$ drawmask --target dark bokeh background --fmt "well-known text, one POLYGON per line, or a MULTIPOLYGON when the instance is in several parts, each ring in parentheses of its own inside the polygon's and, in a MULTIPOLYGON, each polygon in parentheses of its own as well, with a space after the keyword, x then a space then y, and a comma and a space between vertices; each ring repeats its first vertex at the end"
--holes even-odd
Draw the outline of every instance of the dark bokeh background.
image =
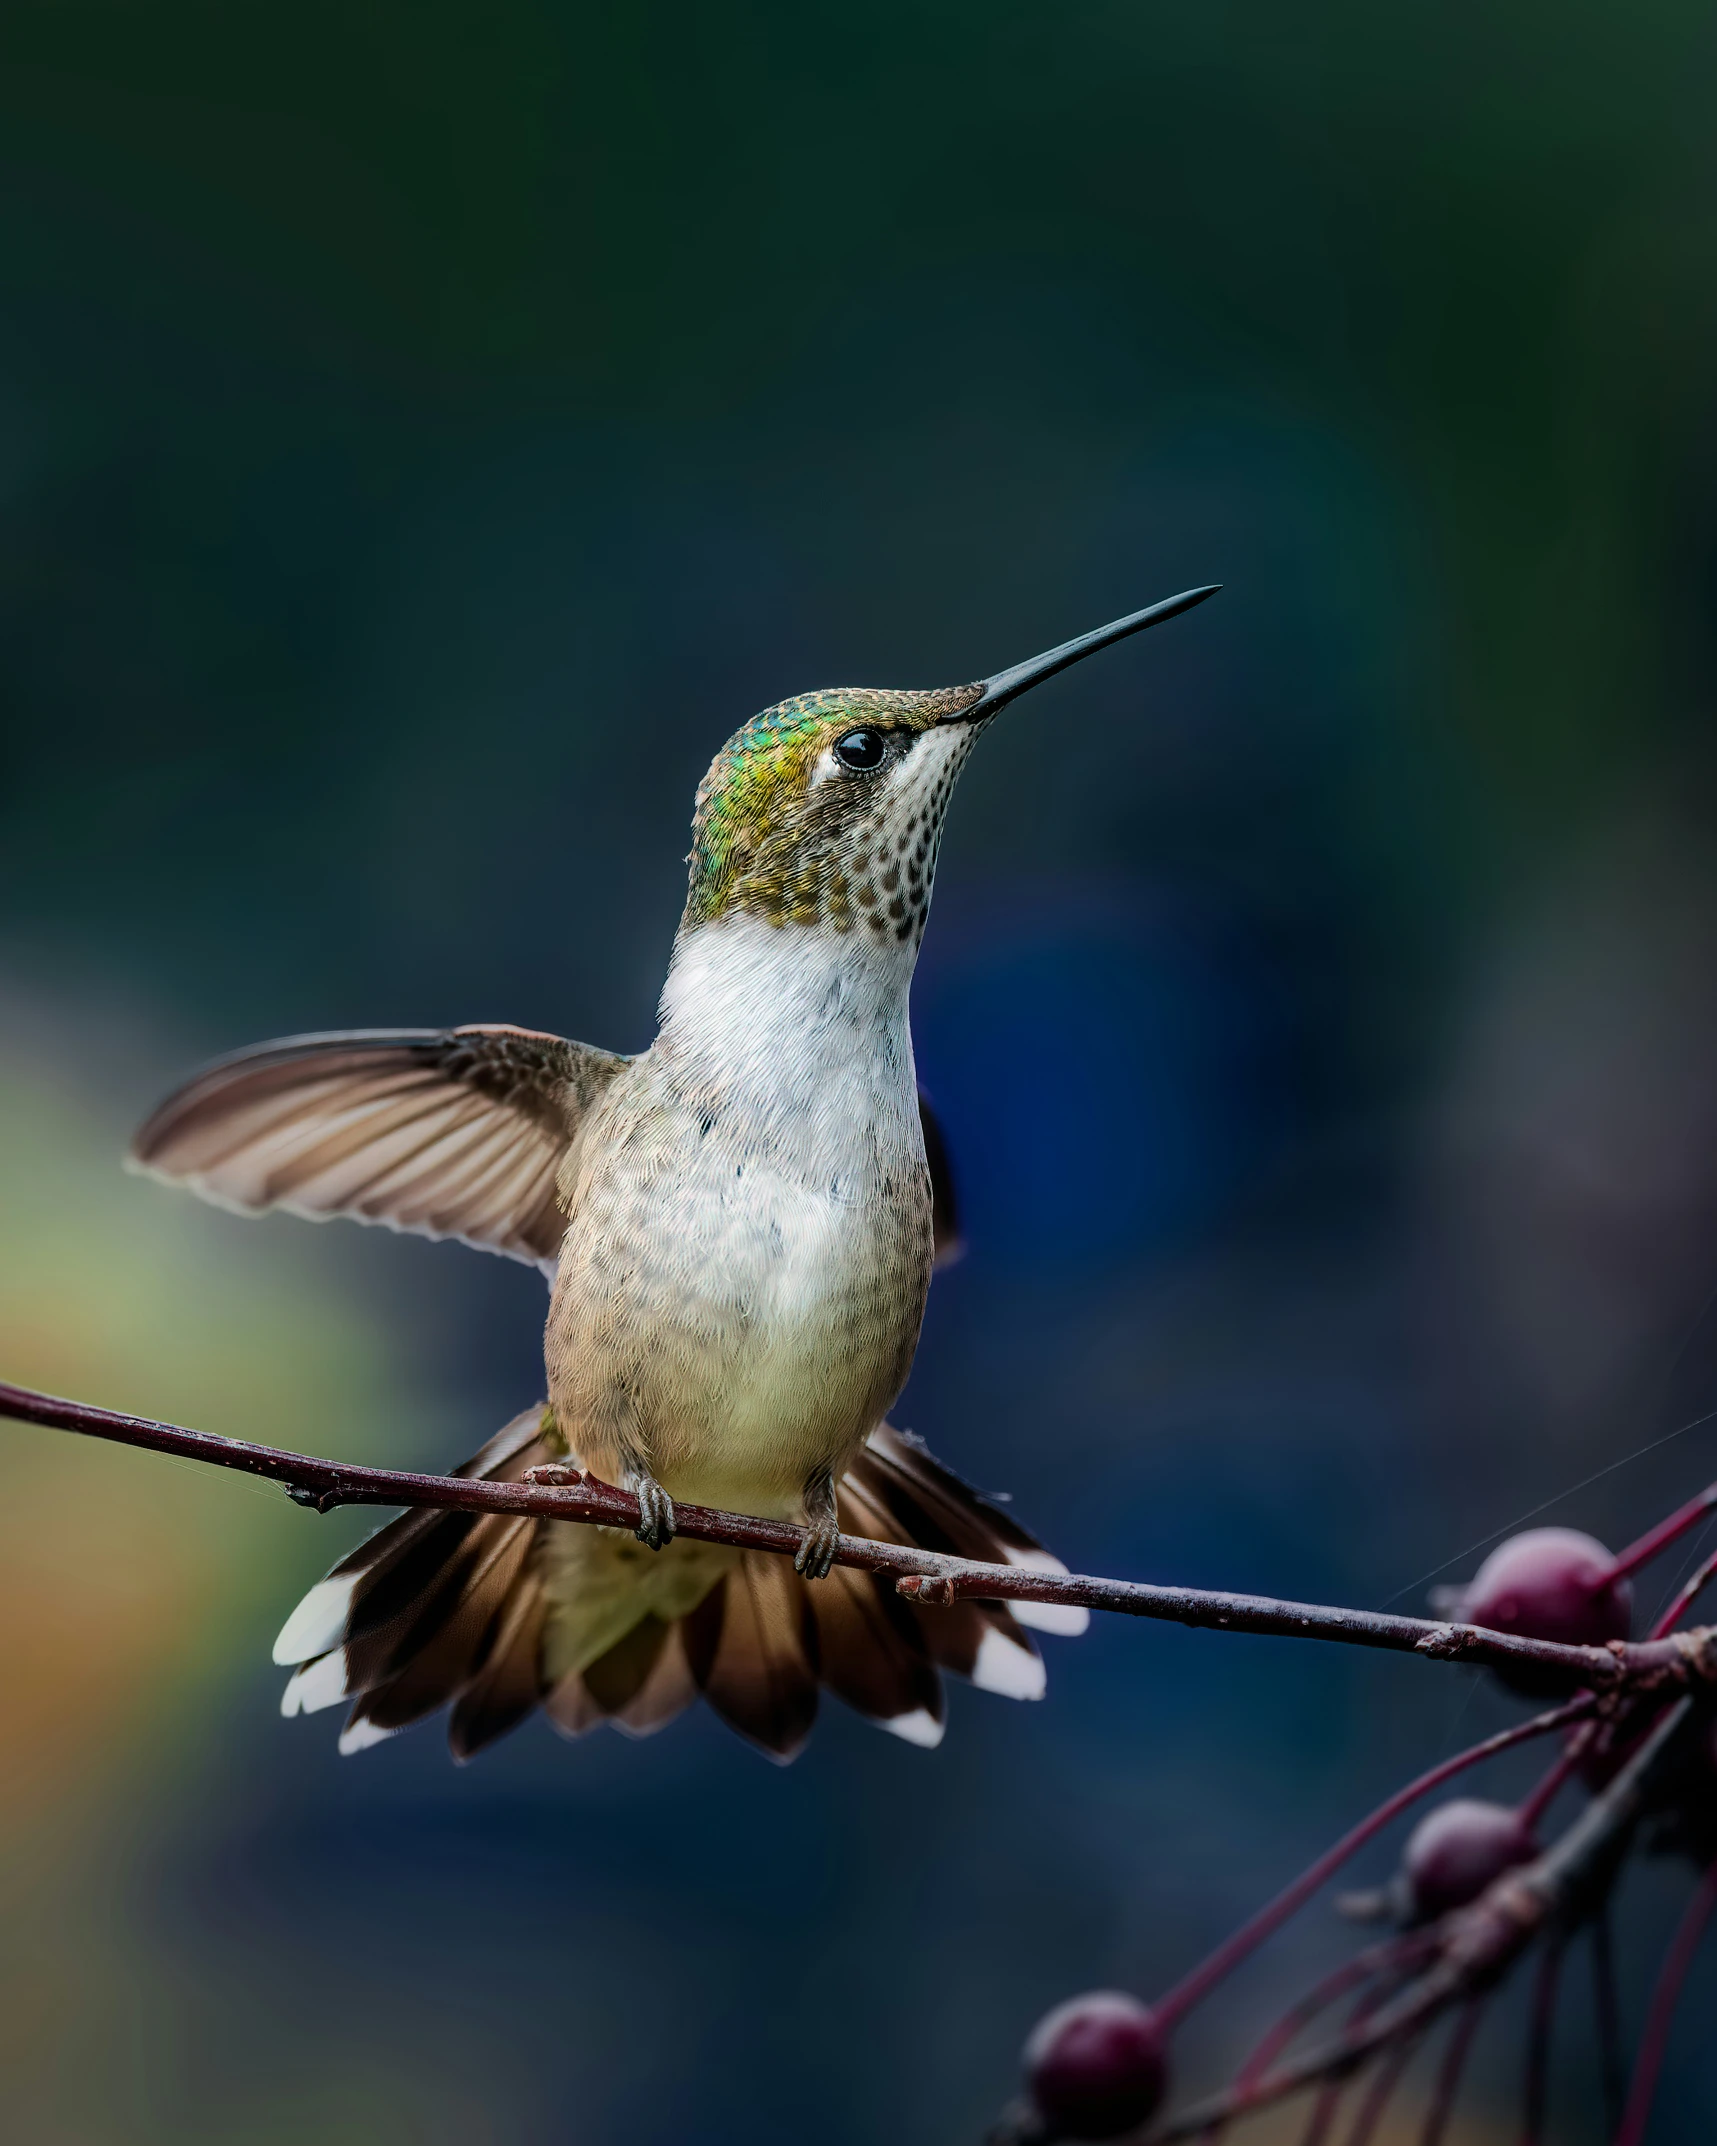
MULTIPOLYGON (((1717 757, 1711 726, 1717 584, 1717 20, 1691 4, 868 6, 13 5, 0 36, 0 1339, 9 1376, 322 1450, 448 1464, 538 1391, 536 1278, 455 1249, 208 1214, 117 1171, 125 1128, 202 1054, 293 1028, 503 1018, 640 1047, 677 915, 690 791, 716 743, 754 708, 812 684, 965 679, 1196 580, 1227 584, 1217 604, 1042 691, 994 731, 957 798, 915 1004, 921 1058, 965 1183, 971 1254, 938 1288, 902 1420, 1022 1509, 1080 1567, 1369 1603, 1421 1603, 1426 1575, 1533 1507, 1618 1540, 1717 1471, 1717 1423, 1628 1458, 1717 1402, 1717 757)), ((915 1753, 830 1710, 805 1758, 779 1773, 701 1717, 644 1746, 529 1731, 460 1773, 427 1731, 343 1764, 329 1722, 279 1723, 266 1642, 294 1595, 358 1529, 195 1471, 7 1427, 0 1435, 0 2062, 11 2123, 37 2146, 523 2146, 973 2138, 1042 2005, 1090 1982, 1158 1987, 1386 1786, 1511 1711, 1484 1687, 1406 1663, 1111 1624, 1054 1654, 1042 1707, 960 1693, 943 1750, 915 1753)), ((1186 2053, 1196 2075, 1343 1941, 1319 1913, 1236 1986, 1186 2053)), ((1703 1983, 1689 2003, 1654 2141, 1691 2146, 1717 2125, 1703 1983)), ((1660 1869, 1635 1886, 1630 2007, 1683 1876, 1660 1869)), ((1506 2136, 1519 2055, 1499 2036, 1469 2141, 1506 2136)), ((1579 1991, 1560 2136, 1590 2135, 1579 1991)))

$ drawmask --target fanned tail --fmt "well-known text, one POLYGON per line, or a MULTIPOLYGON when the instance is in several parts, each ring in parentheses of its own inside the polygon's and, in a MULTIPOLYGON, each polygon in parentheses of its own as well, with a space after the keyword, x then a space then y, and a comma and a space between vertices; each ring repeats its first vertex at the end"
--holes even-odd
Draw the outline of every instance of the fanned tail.
MULTIPOLYGON (((606 1722, 635 1737, 653 1733, 701 1696, 740 1734, 782 1764, 798 1754, 813 1727, 821 1687, 909 1743, 934 1747, 944 1732, 943 1671, 1016 1699, 1043 1696, 1045 1669, 1027 1627, 1069 1634, 1085 1629, 1086 1612, 1041 1605, 961 1602, 945 1609, 903 1601, 888 1578, 837 1566, 823 1581, 806 1583, 783 1557, 678 1541, 658 1557, 617 1532, 523 1518, 418 1510, 385 1525, 312 1589, 281 1631, 274 1659, 295 1666, 281 1705, 289 1715, 352 1701, 339 1749, 358 1751, 450 1705, 450 1749, 461 1762, 542 1707, 560 1732, 575 1736, 606 1722)), ((881 1425, 838 1486, 841 1527, 846 1533, 1052 1572, 1066 1569, 1002 1510, 937 1462, 918 1440, 881 1425)), ((516 1418, 456 1473, 510 1482, 564 1450, 541 1404, 516 1418)))

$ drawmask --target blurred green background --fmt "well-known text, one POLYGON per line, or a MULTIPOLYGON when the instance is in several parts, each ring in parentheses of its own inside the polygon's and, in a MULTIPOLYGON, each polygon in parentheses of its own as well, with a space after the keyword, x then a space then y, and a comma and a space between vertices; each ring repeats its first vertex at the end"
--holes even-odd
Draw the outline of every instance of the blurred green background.
MULTIPOLYGON (((1117 6, 123 6, 13 0, 0 38, 0 1364, 13 1379, 320 1451, 449 1465, 539 1391, 537 1278, 452 1248, 212 1214, 118 1172, 126 1130, 201 1055, 292 1029, 501 1018, 641 1047, 679 906, 690 793, 714 746, 754 708, 818 683, 933 684, 977 675, 1194 581, 1223 580, 1219 602, 1023 702, 988 739, 956 802, 915 1004, 920 1057, 963 1179, 971 1252, 939 1285, 903 1419, 1090 1569, 1414 1608, 1430 1573, 1533 1506, 1618 1540, 1717 1471, 1717 1425, 1627 1458, 1717 1404, 1717 758, 1711 725, 1717 594, 1717 16, 1695 5, 1117 6)), ((328 1722, 280 1723, 266 1642, 295 1595, 360 1528, 187 1467, 0 1426, 0 2092, 30 2146, 529 2146, 974 2138, 1043 2005, 1089 1983, 1159 1986, 1388 1785, 1511 1711, 1463 1673, 1160 1630, 1106 1628, 1054 1652, 1041 1708, 963 1694, 933 1758, 828 1713, 804 1759, 780 1774, 701 1718, 650 1744, 558 1744, 539 1724, 457 1773, 431 1730, 340 1763, 328 1722)), ((1347 1939, 1317 1914, 1229 1994, 1186 2052, 1197 2077, 1347 1939)), ((1717 2123, 1694 1989, 1653 2141, 1691 2146, 1717 2123)), ((1465 2140, 1510 2137, 1520 2050, 1495 2034, 1465 2140)), ((1630 2011, 1682 1878, 1659 1868, 1632 1888, 1630 2011)), ((1593 2135, 1578 1994, 1556 2136, 1593 2135)))

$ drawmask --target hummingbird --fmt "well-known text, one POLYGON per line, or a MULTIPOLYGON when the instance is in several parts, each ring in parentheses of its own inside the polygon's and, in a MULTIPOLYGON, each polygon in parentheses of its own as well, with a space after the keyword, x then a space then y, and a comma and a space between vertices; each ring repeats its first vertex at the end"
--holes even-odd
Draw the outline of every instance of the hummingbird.
POLYGON ((300 1035, 242 1050, 193 1075, 136 1134, 131 1164, 233 1209, 352 1217, 533 1262, 551 1283, 544 1347, 547 1398, 518 1415, 455 1473, 504 1481, 561 1479, 576 1467, 637 1494, 637 1532, 527 1517, 415 1509, 385 1525, 309 1590, 275 1641, 287 1716, 346 1704, 340 1751, 361 1750, 448 1706, 452 1755, 461 1762, 540 1708, 568 1736, 606 1723, 646 1736, 701 1697, 745 1739, 785 1764, 809 1736, 822 1686, 908 1743, 933 1747, 944 1733, 943 1670, 1013 1698, 1040 1698, 1047 1680, 1030 1630, 1077 1634, 1085 1611, 1028 1602, 909 1605, 882 1578, 832 1563, 840 1532, 1054 1572, 1067 1569, 1025 1529, 887 1420, 914 1360, 933 1269, 958 1244, 945 1142, 917 1083, 908 1007, 948 802, 976 742, 1002 708, 1066 668, 1217 593, 1192 588, 977 682, 931 690, 821 689, 764 709, 721 748, 696 793, 688 889, 650 1046, 633 1057, 503 1023, 300 1035), (675 1499, 801 1523, 795 1559, 675 1537, 675 1499))

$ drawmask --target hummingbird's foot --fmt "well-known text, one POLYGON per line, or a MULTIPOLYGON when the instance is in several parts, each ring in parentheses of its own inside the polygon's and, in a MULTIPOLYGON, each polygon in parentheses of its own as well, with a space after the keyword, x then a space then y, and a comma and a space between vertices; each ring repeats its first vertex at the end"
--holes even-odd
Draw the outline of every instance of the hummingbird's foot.
POLYGON ((627 1487, 639 1498, 640 1520, 634 1532, 638 1540, 658 1552, 674 1539, 676 1528, 673 1501, 660 1483, 645 1472, 628 1472, 627 1487))
POLYGON ((803 1540, 794 1558, 794 1569, 807 1579, 825 1579, 832 1567, 839 1540, 839 1522, 832 1476, 828 1471, 819 1471, 807 1484, 804 1497, 807 1514, 807 1524, 803 1540))

